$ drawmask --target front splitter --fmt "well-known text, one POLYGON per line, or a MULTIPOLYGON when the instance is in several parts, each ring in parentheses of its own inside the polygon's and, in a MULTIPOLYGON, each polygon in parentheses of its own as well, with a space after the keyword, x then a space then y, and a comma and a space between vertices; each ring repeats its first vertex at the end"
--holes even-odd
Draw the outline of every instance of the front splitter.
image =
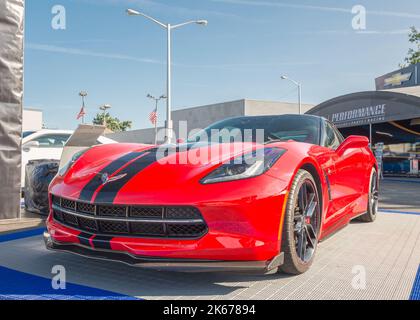
POLYGON ((47 249, 55 251, 66 252, 85 257, 102 260, 120 262, 131 266, 164 271, 191 272, 235 272, 258 273, 267 273, 281 266, 284 262, 284 252, 270 260, 266 261, 222 261, 206 260, 184 259, 173 259, 152 257, 136 256, 126 252, 98 249, 94 249, 78 244, 73 244, 61 243, 54 240, 48 232, 44 232, 44 241, 47 249))

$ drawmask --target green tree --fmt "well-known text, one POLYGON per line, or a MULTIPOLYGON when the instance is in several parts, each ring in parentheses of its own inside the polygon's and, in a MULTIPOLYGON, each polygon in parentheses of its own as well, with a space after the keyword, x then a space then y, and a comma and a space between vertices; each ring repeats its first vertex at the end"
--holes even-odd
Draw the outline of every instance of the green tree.
POLYGON ((132 127, 132 121, 121 121, 117 118, 116 117, 112 117, 108 112, 106 113, 99 112, 95 117, 93 120, 93 124, 98 125, 103 125, 104 123, 104 117, 105 115, 105 119, 106 127, 114 132, 117 132, 126 131, 132 127))
POLYGON ((411 43, 413 47, 409 49, 407 56, 404 61, 405 62, 399 66, 403 67, 406 67, 410 65, 420 63, 420 32, 414 26, 410 28, 409 38, 409 42, 411 43))

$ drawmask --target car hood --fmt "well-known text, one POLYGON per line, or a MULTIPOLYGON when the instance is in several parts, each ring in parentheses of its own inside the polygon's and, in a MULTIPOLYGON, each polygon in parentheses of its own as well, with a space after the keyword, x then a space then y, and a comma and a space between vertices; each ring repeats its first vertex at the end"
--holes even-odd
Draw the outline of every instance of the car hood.
POLYGON ((108 203, 113 202, 118 193, 124 192, 128 193, 149 192, 173 189, 175 185, 180 186, 197 182, 206 175, 225 162, 232 158, 251 151, 263 146, 253 143, 206 144, 200 143, 190 144, 168 145, 156 147, 152 146, 119 144, 94 147, 88 151, 76 162, 63 179, 65 185, 75 187, 80 190, 79 200, 108 203))

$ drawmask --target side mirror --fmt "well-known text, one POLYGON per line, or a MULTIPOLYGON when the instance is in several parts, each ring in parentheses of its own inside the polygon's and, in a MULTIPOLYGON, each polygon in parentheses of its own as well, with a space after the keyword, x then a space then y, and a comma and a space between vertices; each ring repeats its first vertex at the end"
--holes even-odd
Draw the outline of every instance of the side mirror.
POLYGON ((180 138, 176 140, 176 143, 178 144, 182 144, 186 141, 184 139, 180 138))
POLYGON ((22 146, 23 151, 28 152, 29 152, 31 148, 39 148, 39 142, 37 141, 30 141, 26 143, 22 146))
POLYGON ((356 148, 361 148, 368 147, 369 145, 369 140, 367 137, 361 136, 350 136, 344 141, 343 141, 341 145, 337 148, 336 152, 339 154, 343 154, 346 150, 356 148))

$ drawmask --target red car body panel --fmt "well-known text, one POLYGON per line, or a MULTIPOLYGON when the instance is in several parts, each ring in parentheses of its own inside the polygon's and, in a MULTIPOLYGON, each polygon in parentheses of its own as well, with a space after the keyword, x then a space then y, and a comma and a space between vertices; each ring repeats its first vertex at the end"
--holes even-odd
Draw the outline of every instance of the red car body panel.
MULTIPOLYGON (((376 164, 374 156, 368 147, 347 149, 342 155, 329 148, 298 142, 290 141, 274 143, 266 146, 251 143, 233 144, 219 154, 214 151, 222 145, 206 146, 187 151, 181 151, 169 156, 167 164, 153 163, 137 173, 117 191, 113 199, 114 205, 163 205, 177 206, 186 205, 198 208, 208 227, 208 232, 198 239, 145 238, 124 236, 116 236, 109 240, 109 250, 128 253, 135 256, 175 259, 190 259, 220 261, 269 261, 280 253, 285 203, 294 176, 301 167, 311 171, 319 184, 322 197, 322 223, 320 233, 321 239, 347 224, 353 218, 367 211, 370 171, 376 164), (225 161, 243 152, 266 147, 277 147, 287 150, 269 171, 259 176, 242 180, 210 184, 203 184, 199 181, 225 161), (192 154, 211 154, 209 161, 202 163, 171 164, 169 160, 179 157, 187 157, 192 154)), ((93 147, 78 160, 64 177, 57 176, 51 184, 49 190, 50 194, 73 200, 80 199, 82 191, 100 171, 125 154, 147 150, 150 146, 134 144, 116 144, 93 147)), ((89 235, 54 220, 51 213, 47 221, 48 231, 53 240, 61 244, 79 244, 97 249, 102 238, 94 234, 89 235)), ((90 203, 96 203, 102 187, 100 184, 90 199, 90 203)), ((131 164, 136 158, 121 165, 111 176, 118 176, 121 169, 131 164)))

